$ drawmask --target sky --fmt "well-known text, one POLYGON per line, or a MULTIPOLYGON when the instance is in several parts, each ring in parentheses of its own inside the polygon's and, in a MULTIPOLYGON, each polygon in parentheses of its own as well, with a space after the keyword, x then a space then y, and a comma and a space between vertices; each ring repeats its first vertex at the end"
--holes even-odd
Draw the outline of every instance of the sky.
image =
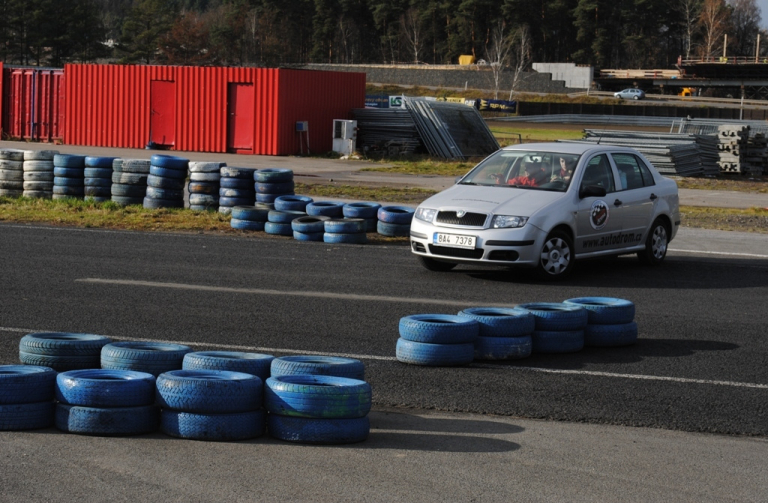
POLYGON ((768 0, 756 0, 756 2, 761 11, 761 28, 768 28, 768 0))

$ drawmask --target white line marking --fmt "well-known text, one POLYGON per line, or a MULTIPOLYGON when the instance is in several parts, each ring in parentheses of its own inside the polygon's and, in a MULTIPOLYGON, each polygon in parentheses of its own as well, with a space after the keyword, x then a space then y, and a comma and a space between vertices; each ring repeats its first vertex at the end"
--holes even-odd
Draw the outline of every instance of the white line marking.
POLYGON ((744 257, 759 258, 768 259, 768 255, 755 254, 741 253, 721 252, 713 251, 691 250, 674 249, 670 249, 667 251, 680 253, 701 254, 717 255, 726 256, 731 256, 744 257))
MULTIPOLYGON (((755 389, 768 389, 768 384, 748 383, 739 382, 645 375, 612 373, 608 372, 541 368, 529 367, 491 365, 481 364, 473 364, 473 367, 500 369, 504 368, 514 371, 524 371, 540 373, 567 375, 580 375, 637 380, 664 381, 686 384, 699 384, 725 386, 755 389)), ((362 360, 397 361, 395 357, 370 355, 322 352, 316 351, 236 345, 179 341, 163 341, 156 339, 137 338, 118 336, 113 339, 142 342, 161 342, 184 345, 194 347, 211 347, 249 352, 258 352, 270 354, 274 353, 318 355, 323 356, 338 356, 362 360)), ((48 330, 37 330, 18 328, 0 327, 0 331, 24 333, 51 332, 48 330)))
POLYGON ((238 288, 209 286, 177 283, 151 282, 147 281, 89 278, 75 279, 76 282, 95 284, 117 285, 188 290, 259 295, 291 296, 362 301, 407 303, 441 305, 465 307, 469 305, 503 307, 514 307, 511 303, 500 304, 495 303, 418 298, 347 294, 331 292, 305 291, 287 291, 268 289, 238 288))

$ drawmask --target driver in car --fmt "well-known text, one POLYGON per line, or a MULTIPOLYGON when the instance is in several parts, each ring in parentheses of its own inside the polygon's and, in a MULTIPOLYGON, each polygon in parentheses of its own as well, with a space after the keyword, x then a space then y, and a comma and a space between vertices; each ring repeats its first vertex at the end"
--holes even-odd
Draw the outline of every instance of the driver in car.
POLYGON ((524 166, 525 174, 513 178, 508 181, 508 185, 531 186, 539 186, 546 177, 547 176, 540 163, 528 162, 524 166))
POLYGON ((560 166, 560 171, 552 175, 551 181, 561 181, 568 182, 571 178, 576 164, 575 160, 564 156, 559 158, 560 166))

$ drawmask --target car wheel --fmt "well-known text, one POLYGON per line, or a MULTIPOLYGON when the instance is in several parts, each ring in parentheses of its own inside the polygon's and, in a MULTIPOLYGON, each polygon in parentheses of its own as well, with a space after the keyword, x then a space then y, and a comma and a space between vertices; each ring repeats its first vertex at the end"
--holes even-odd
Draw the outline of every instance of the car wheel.
POLYGON ((568 275, 572 269, 574 261, 573 252, 573 244, 571 239, 565 232, 559 231, 553 231, 546 239, 541 251, 538 267, 539 274, 543 279, 548 280, 562 279, 568 275))
POLYGON ((452 263, 438 261, 427 257, 418 256, 419 261, 423 267, 431 271, 438 272, 446 272, 451 270, 458 264, 452 263))
POLYGON ((633 99, 635 100, 639 100, 639 96, 634 96, 633 99))
POLYGON ((637 256, 643 263, 651 265, 658 265, 662 263, 666 255, 669 239, 669 231, 666 224, 662 220, 658 219, 653 222, 649 234, 646 241, 645 250, 638 252, 637 256))

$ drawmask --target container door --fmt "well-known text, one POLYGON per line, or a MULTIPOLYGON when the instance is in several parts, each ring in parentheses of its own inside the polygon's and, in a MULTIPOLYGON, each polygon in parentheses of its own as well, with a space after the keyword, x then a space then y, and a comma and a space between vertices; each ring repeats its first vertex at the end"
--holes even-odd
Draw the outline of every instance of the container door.
POLYGON ((160 146, 173 146, 175 143, 175 81, 152 80, 150 90, 150 142, 160 146))
POLYGON ((252 83, 228 83, 228 112, 227 149, 231 152, 238 152, 249 153, 253 151, 254 131, 254 88, 252 83))

